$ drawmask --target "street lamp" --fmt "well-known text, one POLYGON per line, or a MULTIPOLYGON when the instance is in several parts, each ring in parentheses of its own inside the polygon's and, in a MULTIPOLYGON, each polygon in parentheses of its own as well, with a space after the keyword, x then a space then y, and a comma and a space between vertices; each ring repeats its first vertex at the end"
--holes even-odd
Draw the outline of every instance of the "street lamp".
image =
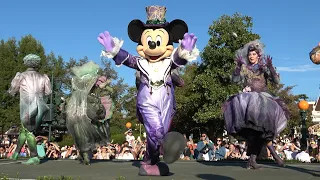
MULTIPOLYGON (((141 123, 139 121, 139 124, 135 124, 136 127, 140 126, 139 127, 139 135, 141 138, 141 123)), ((136 128, 135 130, 137 130, 136 128)))
POLYGON ((306 109, 307 111, 309 107, 309 103, 307 101, 303 100, 301 100, 298 105, 299 109, 300 109, 300 113, 302 122, 301 135, 302 133, 301 144, 301 148, 302 150, 306 150, 307 146, 307 136, 306 119, 306 109))

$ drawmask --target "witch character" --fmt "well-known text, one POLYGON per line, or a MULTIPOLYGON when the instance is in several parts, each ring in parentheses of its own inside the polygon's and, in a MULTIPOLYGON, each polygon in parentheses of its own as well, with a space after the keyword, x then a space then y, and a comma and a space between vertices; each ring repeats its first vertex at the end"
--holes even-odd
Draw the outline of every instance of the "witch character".
POLYGON ((80 152, 80 161, 85 165, 89 165, 91 161, 89 157, 97 145, 107 145, 110 141, 110 134, 109 119, 111 118, 114 107, 110 94, 112 91, 111 87, 106 86, 111 82, 104 76, 98 76, 99 66, 91 61, 81 66, 73 67, 72 70, 73 74, 72 81, 72 90, 70 99, 67 100, 66 105, 66 115, 68 132, 72 135, 76 145, 80 152))
POLYGON ((256 159, 262 148, 266 145, 275 160, 280 166, 284 166, 284 162, 277 154, 271 141, 282 132, 286 127, 289 116, 289 112, 288 109, 282 100, 278 97, 272 96, 267 87, 268 82, 275 84, 280 83, 279 75, 272 63, 272 57, 263 55, 263 49, 264 45, 258 40, 255 40, 246 44, 243 48, 239 49, 236 53, 236 59, 237 65, 233 75, 233 81, 242 85, 243 91, 229 98, 224 105, 224 119, 227 132, 232 135, 238 135, 246 139, 248 146, 247 153, 250 157, 247 167, 251 169, 256 169, 260 167, 256 164, 256 159))

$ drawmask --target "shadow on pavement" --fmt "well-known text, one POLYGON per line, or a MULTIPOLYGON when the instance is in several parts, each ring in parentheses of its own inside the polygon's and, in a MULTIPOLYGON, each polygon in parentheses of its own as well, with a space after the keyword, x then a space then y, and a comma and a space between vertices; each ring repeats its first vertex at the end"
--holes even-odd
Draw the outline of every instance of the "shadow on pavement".
MULTIPOLYGON (((311 175, 315 177, 320 177, 320 171, 314 170, 306 169, 302 167, 290 166, 290 164, 287 164, 284 168, 296 171, 303 173, 305 173, 311 175)), ((277 166, 276 164, 272 164, 269 166, 277 166)), ((319 165, 314 165, 317 166, 319 167, 319 165)))
POLYGON ((230 177, 218 175, 208 174, 197 174, 196 177, 197 177, 204 180, 235 180, 235 179, 230 177))
MULTIPOLYGON (((266 165, 270 167, 262 167, 262 169, 269 169, 267 168, 278 169, 283 168, 292 170, 311 175, 315 177, 320 177, 320 171, 314 170, 306 169, 302 167, 293 166, 287 163, 285 167, 279 167, 276 163, 268 162, 261 162, 257 161, 257 163, 261 165, 266 165)), ((245 168, 247 163, 244 161, 235 162, 221 161, 197 161, 198 163, 209 166, 233 166, 245 168)), ((308 164, 310 165, 314 165, 315 167, 319 167, 319 164, 308 164)), ((305 164, 306 163, 302 164, 305 165, 305 164)))

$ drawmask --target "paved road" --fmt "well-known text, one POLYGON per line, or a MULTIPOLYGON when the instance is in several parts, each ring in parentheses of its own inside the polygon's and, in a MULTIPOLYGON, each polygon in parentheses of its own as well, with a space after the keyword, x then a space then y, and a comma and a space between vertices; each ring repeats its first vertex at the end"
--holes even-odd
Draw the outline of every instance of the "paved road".
POLYGON ((246 170, 244 162, 206 162, 184 161, 179 161, 169 165, 170 171, 173 173, 169 176, 163 177, 142 177, 137 175, 139 163, 138 161, 129 162, 111 161, 102 161, 94 162, 89 166, 84 166, 73 160, 53 160, 44 162, 37 166, 27 166, 14 161, 4 160, 0 160, 0 174, 6 175, 12 178, 31 179, 35 179, 40 176, 50 176, 59 177, 62 175, 69 176, 83 180, 121 180, 149 179, 174 180, 193 180, 197 179, 212 180, 288 180, 311 180, 320 179, 320 164, 289 164, 284 168, 278 168, 274 163, 264 164, 262 169, 258 170, 246 170))

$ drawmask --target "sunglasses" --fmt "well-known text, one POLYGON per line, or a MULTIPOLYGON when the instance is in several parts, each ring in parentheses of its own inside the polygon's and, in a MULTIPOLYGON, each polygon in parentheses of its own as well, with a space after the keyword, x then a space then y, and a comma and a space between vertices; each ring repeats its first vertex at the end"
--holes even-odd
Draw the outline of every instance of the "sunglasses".
POLYGON ((222 140, 217 140, 219 142, 222 140))

